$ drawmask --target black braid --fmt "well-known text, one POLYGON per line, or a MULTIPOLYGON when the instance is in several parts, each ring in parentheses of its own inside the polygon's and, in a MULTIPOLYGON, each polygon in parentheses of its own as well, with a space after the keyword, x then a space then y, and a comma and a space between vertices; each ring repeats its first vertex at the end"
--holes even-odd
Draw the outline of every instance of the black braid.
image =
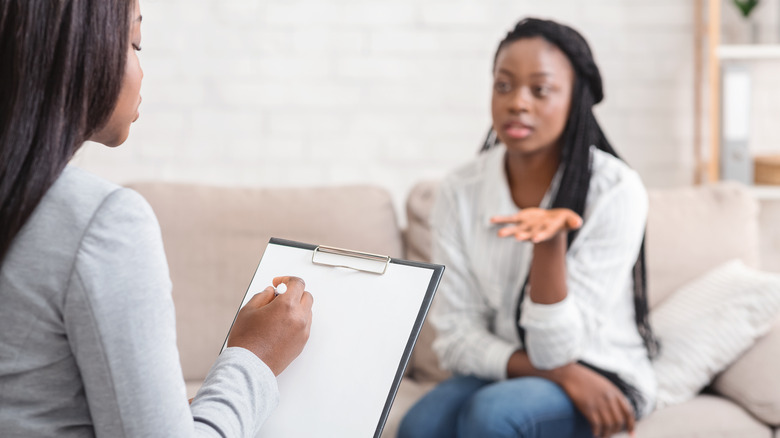
MULTIPOLYGON (((500 51, 510 43, 525 38, 540 37, 555 45, 567 56, 575 71, 575 81, 572 93, 570 114, 562 136, 562 145, 561 162, 565 166, 558 191, 553 202, 553 208, 568 208, 583 217, 592 171, 590 149, 592 145, 616 157, 620 158, 607 139, 600 127, 592 111, 592 107, 604 98, 603 87, 600 73, 586 40, 574 29, 551 21, 528 18, 520 21, 500 43, 494 58, 494 65, 500 51)), ((640 334, 651 358, 656 357, 659 351, 659 344, 652 332, 648 318, 649 308, 647 299, 644 238, 633 270, 634 288, 635 320, 640 334)), ((500 141, 491 128, 481 151, 489 149, 500 141)), ((570 232, 568 238, 569 247, 576 236, 577 232, 570 232)))

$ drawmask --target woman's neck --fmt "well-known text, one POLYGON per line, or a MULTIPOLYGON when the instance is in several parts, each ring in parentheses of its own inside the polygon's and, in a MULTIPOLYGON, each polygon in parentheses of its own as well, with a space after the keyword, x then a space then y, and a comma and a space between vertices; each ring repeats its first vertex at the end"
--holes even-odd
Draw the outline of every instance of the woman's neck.
POLYGON ((505 157, 505 168, 509 187, 514 203, 520 208, 539 207, 555 175, 560 163, 560 148, 556 147, 530 154, 524 154, 507 150, 505 157))

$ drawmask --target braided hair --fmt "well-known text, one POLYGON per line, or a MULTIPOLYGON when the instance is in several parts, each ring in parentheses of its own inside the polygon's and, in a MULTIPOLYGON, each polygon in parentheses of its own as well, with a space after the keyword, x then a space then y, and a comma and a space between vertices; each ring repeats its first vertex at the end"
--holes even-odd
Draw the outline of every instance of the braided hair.
MULTIPOLYGON (((575 73, 575 77, 568 120, 561 137, 561 163, 564 167, 558 191, 552 204, 553 208, 568 208, 583 217, 592 171, 590 147, 593 146, 615 157, 620 158, 607 139, 593 114, 592 107, 603 100, 604 96, 601 76, 587 42, 578 32, 569 27, 552 21, 530 18, 526 18, 517 23, 513 30, 509 32, 499 45, 494 58, 494 66, 500 51, 513 42, 527 38, 540 37, 554 45, 564 53, 572 65, 575 73)), ((651 358, 658 354, 659 345, 651 330, 648 318, 647 288, 645 262, 645 245, 643 239, 633 273, 635 316, 636 325, 651 358)), ((491 127, 483 146, 481 152, 488 150, 500 142, 495 132, 491 127)), ((568 234, 569 247, 577 235, 576 230, 568 234)))

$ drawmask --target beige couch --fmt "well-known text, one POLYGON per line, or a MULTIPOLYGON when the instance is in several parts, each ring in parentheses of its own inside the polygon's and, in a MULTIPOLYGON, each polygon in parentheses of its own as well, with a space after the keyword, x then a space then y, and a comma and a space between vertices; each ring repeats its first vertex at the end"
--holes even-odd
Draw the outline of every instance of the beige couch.
MULTIPOLYGON (((430 253, 430 235, 426 221, 435 192, 435 183, 421 183, 412 190, 407 203, 407 229, 400 230, 389 194, 378 187, 239 189, 156 183, 132 184, 151 203, 160 222, 173 280, 181 361, 190 397, 194 394, 217 354, 265 245, 271 236, 356 249, 398 257, 427 260, 430 253)), ((773 218, 759 215, 759 204, 740 186, 728 184, 701 188, 651 191, 647 241, 650 296, 653 307, 686 282, 729 259, 737 257, 756 267, 761 257, 777 264, 780 233, 772 227, 773 218)), ((638 437, 713 437, 780 438, 780 432, 772 429, 780 424, 780 374, 775 370, 780 351, 780 324, 713 383, 714 390, 684 404, 660 410, 638 424, 638 437), (717 389, 729 394, 733 400, 717 394, 717 389)), ((405 411, 439 380, 445 377, 429 347, 435 333, 426 325, 417 345, 382 437, 394 437, 399 422, 405 411)), ((767 205, 763 210, 780 217, 780 203, 767 205)))

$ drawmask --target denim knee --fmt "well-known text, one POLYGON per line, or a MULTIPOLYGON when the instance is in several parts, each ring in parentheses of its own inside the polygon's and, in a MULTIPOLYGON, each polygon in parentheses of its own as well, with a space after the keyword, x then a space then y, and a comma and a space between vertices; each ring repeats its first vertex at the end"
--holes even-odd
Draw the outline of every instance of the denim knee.
POLYGON ((518 406, 514 409, 508 409, 511 404, 506 402, 497 391, 492 391, 487 388, 475 394, 463 408, 459 414, 457 424, 458 438, 473 438, 480 437, 503 438, 526 438, 534 435, 526 435, 526 431, 532 430, 534 419, 532 413, 518 406))
POLYGON ((482 387, 490 382, 472 377, 456 376, 440 384, 415 404, 407 413, 400 423, 398 438, 452 438, 455 434, 455 425, 458 413, 465 402, 482 387))
POLYGON ((485 387, 473 395, 460 412, 457 426, 459 438, 486 437, 528 438, 544 436, 568 436, 579 427, 575 411, 569 399, 557 385, 545 379, 527 377, 493 384, 485 387))
POLYGON ((397 438, 421 438, 430 436, 434 436, 432 428, 436 427, 435 426, 422 411, 412 409, 402 419, 398 429, 397 438))

